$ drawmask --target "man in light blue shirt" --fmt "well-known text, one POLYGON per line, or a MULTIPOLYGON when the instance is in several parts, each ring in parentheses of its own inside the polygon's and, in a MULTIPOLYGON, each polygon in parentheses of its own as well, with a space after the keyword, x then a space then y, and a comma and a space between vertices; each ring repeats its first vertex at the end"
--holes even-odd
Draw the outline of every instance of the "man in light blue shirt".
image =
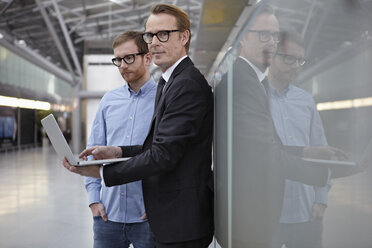
MULTIPOLYGON (((128 83, 106 93, 102 98, 92 126, 92 130, 88 143, 88 147, 99 145, 109 146, 142 145, 149 129, 154 109, 154 103, 157 85, 151 77, 148 68, 152 58, 148 50, 148 45, 143 41, 141 32, 130 31, 118 35, 113 42, 114 58, 112 62, 117 66, 123 78, 128 83)), ((153 236, 147 220, 144 206, 141 180, 122 185, 107 188, 100 179, 85 177, 85 186, 88 193, 89 204, 94 218, 94 248, 119 248, 128 247, 132 243, 135 248, 151 248, 155 247, 153 236)))
MULTIPOLYGON (((307 92, 291 84, 295 80, 300 69, 305 64, 304 55, 304 46, 302 38, 297 33, 283 32, 280 37, 280 41, 277 52, 270 67, 268 76, 269 84, 267 91, 269 98, 271 114, 278 134, 283 144, 289 146, 327 146, 327 143, 321 119, 317 110, 312 96, 307 92)), ((305 247, 318 248, 322 247, 322 218, 327 204, 328 192, 331 186, 330 180, 327 185, 321 188, 304 184, 286 179, 282 211, 280 219, 280 226, 276 243, 279 248, 283 243, 289 248, 305 247)))

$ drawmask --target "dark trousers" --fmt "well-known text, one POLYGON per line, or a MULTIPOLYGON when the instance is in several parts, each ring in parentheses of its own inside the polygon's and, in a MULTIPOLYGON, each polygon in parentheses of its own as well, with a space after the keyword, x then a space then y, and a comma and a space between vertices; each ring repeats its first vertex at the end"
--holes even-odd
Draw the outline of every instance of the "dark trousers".
POLYGON ((163 243, 156 241, 156 248, 207 248, 212 241, 213 237, 213 234, 210 234, 200 239, 189 241, 177 243, 163 243))
POLYGON ((281 223, 277 234, 274 240, 274 248, 280 248, 284 243, 287 248, 322 248, 323 218, 317 218, 311 222, 299 223, 295 223, 291 224, 281 223))

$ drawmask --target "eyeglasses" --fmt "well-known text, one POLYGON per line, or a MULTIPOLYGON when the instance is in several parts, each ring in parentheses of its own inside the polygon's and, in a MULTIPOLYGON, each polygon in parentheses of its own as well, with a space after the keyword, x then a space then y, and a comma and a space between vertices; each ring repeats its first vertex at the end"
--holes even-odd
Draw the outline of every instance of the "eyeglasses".
POLYGON ((268 42, 272 36, 274 42, 278 43, 280 41, 279 32, 273 32, 262 30, 248 30, 248 32, 254 32, 259 34, 259 40, 262 42, 268 42))
POLYGON ((287 54, 277 53, 275 54, 278 55, 282 57, 284 63, 288 65, 291 65, 295 63, 296 61, 300 67, 301 65, 301 67, 305 65, 306 61, 304 58, 299 58, 295 56, 287 54))
POLYGON ((133 64, 135 62, 135 58, 137 55, 141 55, 145 54, 143 51, 142 53, 130 54, 127 55, 121 58, 117 57, 112 59, 112 62, 115 66, 120 67, 122 63, 123 60, 126 64, 130 65, 128 64, 133 64))
POLYGON ((167 42, 169 39, 169 33, 174 32, 178 32, 181 30, 162 30, 155 33, 146 32, 142 34, 143 39, 147 44, 151 44, 154 36, 156 36, 159 41, 162 42, 167 42))

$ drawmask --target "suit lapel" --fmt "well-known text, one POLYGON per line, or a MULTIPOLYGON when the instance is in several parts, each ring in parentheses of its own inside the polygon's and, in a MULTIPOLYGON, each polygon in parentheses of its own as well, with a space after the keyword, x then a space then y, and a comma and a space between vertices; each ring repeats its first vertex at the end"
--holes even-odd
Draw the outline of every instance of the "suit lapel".
POLYGON ((249 82, 248 83, 254 84, 255 87, 256 85, 257 90, 255 90, 256 94, 254 95, 258 98, 257 101, 264 101, 264 103, 265 109, 261 110, 264 111, 270 117, 271 123, 273 130, 274 139, 280 144, 282 145, 281 139, 280 138, 277 133, 276 128, 271 115, 269 99, 268 88, 268 81, 266 76, 263 83, 264 84, 261 91, 261 88, 259 91, 258 87, 262 85, 259 84, 261 84, 258 78, 256 73, 253 69, 247 62, 240 58, 238 58, 237 61, 237 65, 240 66, 239 70, 244 71, 244 70, 253 78, 255 78, 255 81, 249 82), (267 88, 266 86, 265 84, 267 84, 267 88))
MULTIPOLYGON (((236 60, 236 65, 238 69, 239 72, 244 72, 245 75, 247 75, 247 74, 256 79, 257 82, 259 82, 259 79, 256 73, 252 67, 246 61, 239 57, 236 60)), ((245 78, 247 77, 242 77, 245 78)))
POLYGON ((189 57, 187 57, 181 61, 174 70, 171 75, 167 83, 166 84, 164 91, 164 94, 167 91, 173 82, 175 77, 180 73, 186 68, 193 65, 193 63, 189 57))
POLYGON ((170 88, 174 81, 174 80, 179 73, 180 73, 186 68, 193 65, 193 63, 189 57, 187 57, 181 61, 174 70, 171 75, 168 81, 164 87, 163 92, 155 109, 154 110, 153 118, 152 119, 151 124, 152 126, 152 122, 156 119, 156 117, 159 113, 159 111, 164 102, 164 100, 169 88, 170 88))

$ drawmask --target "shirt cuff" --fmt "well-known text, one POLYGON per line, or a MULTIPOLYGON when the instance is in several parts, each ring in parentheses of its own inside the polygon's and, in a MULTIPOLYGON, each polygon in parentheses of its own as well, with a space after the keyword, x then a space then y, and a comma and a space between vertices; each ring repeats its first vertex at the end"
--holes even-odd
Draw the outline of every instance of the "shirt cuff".
POLYGON ((320 203, 326 205, 328 205, 328 192, 329 188, 330 187, 326 186, 321 188, 316 187, 315 192, 315 203, 320 203))
POLYGON ((88 191, 88 202, 89 206, 94 203, 100 203, 100 193, 99 191, 91 190, 93 191, 88 191))
POLYGON ((105 184, 106 186, 103 175, 103 170, 104 166, 101 166, 100 169, 100 176, 104 186, 105 184))
POLYGON ((285 151, 291 154, 299 157, 303 157, 302 155, 304 147, 300 146, 283 146, 285 151))

